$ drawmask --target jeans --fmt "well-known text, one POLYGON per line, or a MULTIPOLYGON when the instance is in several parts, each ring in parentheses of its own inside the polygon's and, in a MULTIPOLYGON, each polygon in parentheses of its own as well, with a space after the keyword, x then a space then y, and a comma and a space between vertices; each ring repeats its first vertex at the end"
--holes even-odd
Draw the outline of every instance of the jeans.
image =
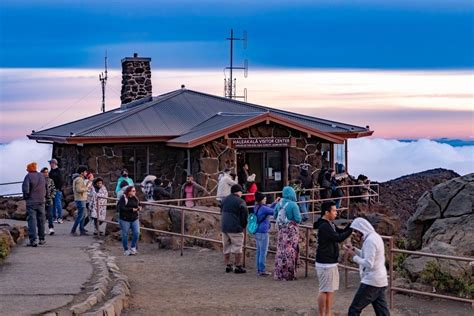
POLYGON ((80 233, 85 233, 84 224, 84 218, 86 203, 86 201, 80 201, 76 200, 75 202, 77 209, 77 216, 73 225, 71 232, 74 233, 76 232, 77 226, 79 226, 80 233))
POLYGON ((266 259, 269 243, 269 234, 267 233, 257 233, 255 234, 256 244, 256 261, 257 271, 258 273, 263 272, 265 272, 266 268, 266 259))
POLYGON ((54 218, 54 205, 50 204, 48 204, 45 206, 46 212, 46 216, 48 220, 48 228, 54 228, 53 222, 54 218))
POLYGON ((45 240, 45 231, 44 227, 45 223, 45 204, 33 204, 31 205, 27 205, 27 213, 28 231, 29 239, 31 243, 35 242, 38 234, 39 240, 45 240))
POLYGON ((349 308, 348 316, 354 316, 359 315, 364 308, 371 303, 377 316, 389 316, 390 314, 385 297, 385 293, 386 287, 376 287, 368 285, 361 283, 361 284, 349 308))
POLYGON ((131 222, 123 220, 119 220, 120 227, 121 231, 121 235, 122 243, 124 251, 128 251, 128 235, 130 228, 132 231, 132 235, 131 248, 136 248, 139 237, 139 221, 138 219, 132 222, 131 222))
POLYGON ((58 219, 62 219, 62 192, 58 190, 56 190, 54 200, 53 216, 53 220, 58 219))
POLYGON ((339 209, 341 205, 342 199, 336 199, 334 200, 333 200, 336 205, 336 208, 339 209))
MULTIPOLYGON (((302 216, 302 220, 304 221, 308 220, 308 216, 306 214, 308 211, 309 203, 307 202, 303 202, 305 203, 300 203, 299 205, 302 216)), ((299 199, 301 201, 307 201, 311 198, 307 195, 301 195, 299 199)))

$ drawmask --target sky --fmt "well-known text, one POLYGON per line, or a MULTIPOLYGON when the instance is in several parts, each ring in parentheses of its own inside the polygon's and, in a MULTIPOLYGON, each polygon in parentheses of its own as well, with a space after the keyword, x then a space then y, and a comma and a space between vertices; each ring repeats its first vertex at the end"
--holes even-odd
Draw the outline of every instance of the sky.
POLYGON ((121 58, 137 54, 152 58, 153 94, 157 95, 177 89, 184 83, 187 88, 218 95, 223 95, 224 68, 229 64, 229 44, 226 40, 232 27, 237 37, 242 37, 243 31, 248 33, 247 50, 239 41, 234 48, 234 65, 241 66, 246 58, 249 62, 249 75, 246 79, 240 71, 236 73, 238 93, 246 88, 250 102, 371 128, 374 132, 372 145, 382 139, 417 139, 454 138, 474 140, 474 3, 466 0, 311 0, 235 1, 199 0, 149 1, 37 0, 2 0, 0 4, 0 144, 21 140, 32 131, 54 126, 98 113, 100 108, 101 91, 98 76, 103 69, 105 50, 108 56, 107 109, 120 106, 121 58))

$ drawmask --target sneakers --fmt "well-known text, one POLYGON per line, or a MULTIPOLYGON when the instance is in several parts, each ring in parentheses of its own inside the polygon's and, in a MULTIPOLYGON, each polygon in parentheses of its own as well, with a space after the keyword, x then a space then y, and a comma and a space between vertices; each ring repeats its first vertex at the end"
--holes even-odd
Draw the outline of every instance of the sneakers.
POLYGON ((130 250, 130 255, 136 255, 137 253, 137 249, 134 247, 133 246, 130 250))
POLYGON ((30 247, 37 247, 38 246, 36 242, 37 241, 31 241, 25 246, 30 247))
POLYGON ((233 272, 233 266, 230 264, 226 266, 225 272, 228 273, 233 272))
POLYGON ((264 277, 266 277, 272 275, 272 273, 270 272, 266 272, 266 271, 264 272, 259 272, 258 275, 264 277))
POLYGON ((39 243, 39 245, 45 245, 46 243, 46 241, 44 240, 40 240, 39 243))
POLYGON ((58 223, 58 219, 54 219, 53 222, 54 223, 58 223))
POLYGON ((64 221, 60 218, 58 218, 57 221, 58 224, 62 224, 63 222, 64 221))
POLYGON ((55 231, 54 232, 54 228, 49 228, 49 235, 54 235, 55 231))
POLYGON ((239 274, 246 273, 246 270, 241 266, 236 266, 235 270, 234 268, 234 273, 239 274))
POLYGON ((124 256, 130 256, 131 255, 131 251, 130 250, 126 250, 124 253, 124 256))
POLYGON ((81 232, 80 235, 81 236, 88 236, 90 235, 86 232, 88 231, 83 231, 85 232, 81 232))

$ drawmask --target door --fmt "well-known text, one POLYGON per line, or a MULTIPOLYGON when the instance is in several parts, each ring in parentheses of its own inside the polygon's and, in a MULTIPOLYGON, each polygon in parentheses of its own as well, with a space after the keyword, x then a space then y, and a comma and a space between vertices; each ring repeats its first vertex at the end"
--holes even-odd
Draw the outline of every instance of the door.
POLYGON ((255 183, 256 183, 259 191, 280 191, 283 186, 283 155, 281 150, 248 150, 239 152, 238 156, 241 157, 238 159, 239 163, 238 168, 240 169, 246 162, 249 167, 249 175, 255 172, 256 178, 255 183))

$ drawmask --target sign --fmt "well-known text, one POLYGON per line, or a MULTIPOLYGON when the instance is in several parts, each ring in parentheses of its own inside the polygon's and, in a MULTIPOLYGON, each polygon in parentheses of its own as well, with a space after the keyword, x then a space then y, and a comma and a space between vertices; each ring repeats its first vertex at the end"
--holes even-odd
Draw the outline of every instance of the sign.
POLYGON ((234 138, 230 139, 232 147, 237 148, 258 148, 279 147, 289 147, 294 146, 294 140, 288 137, 286 138, 264 137, 259 138, 234 138))

